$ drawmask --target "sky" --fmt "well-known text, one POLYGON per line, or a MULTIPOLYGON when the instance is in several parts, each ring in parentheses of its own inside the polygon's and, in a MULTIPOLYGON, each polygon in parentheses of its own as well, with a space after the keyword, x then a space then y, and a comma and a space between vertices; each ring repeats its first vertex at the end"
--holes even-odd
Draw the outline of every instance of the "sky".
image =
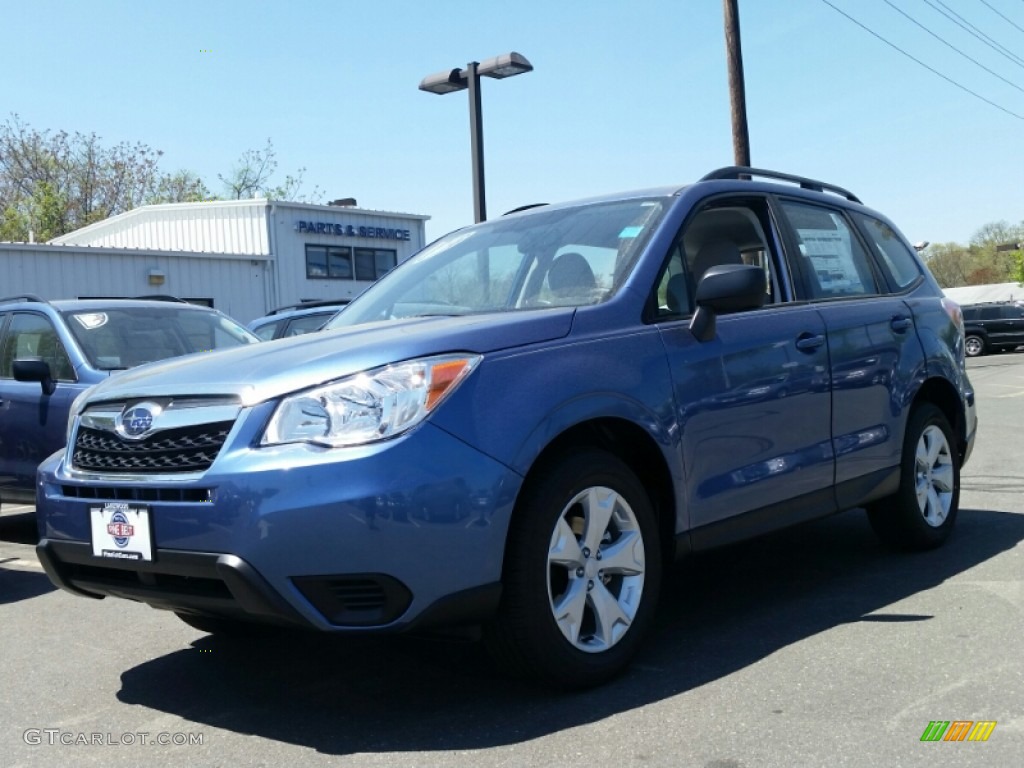
MULTIPOLYGON (((273 142, 279 165, 276 180, 305 167, 303 191, 323 190, 323 201, 355 196, 360 208, 429 215, 427 241, 474 220, 467 92, 439 96, 417 90, 422 77, 514 50, 529 58, 535 70, 514 78, 481 81, 488 214, 492 217, 521 205, 695 181, 714 168, 733 164, 721 0, 517 0, 513 2, 392 0, 281 2, 219 0, 159 2, 2 0, 0 121, 14 114, 35 129, 99 134, 107 144, 137 140, 162 151, 161 168, 197 172, 214 193, 222 193, 216 174, 228 172, 243 152, 273 142)), ((893 219, 911 241, 964 242, 989 221, 1024 221, 1021 180, 1024 175, 1024 58, 1024 0, 739 0, 752 165, 838 183, 893 219), (949 9, 1006 50, 993 49, 949 19, 949 9), (840 13, 844 12, 958 85, 914 62, 840 13)))

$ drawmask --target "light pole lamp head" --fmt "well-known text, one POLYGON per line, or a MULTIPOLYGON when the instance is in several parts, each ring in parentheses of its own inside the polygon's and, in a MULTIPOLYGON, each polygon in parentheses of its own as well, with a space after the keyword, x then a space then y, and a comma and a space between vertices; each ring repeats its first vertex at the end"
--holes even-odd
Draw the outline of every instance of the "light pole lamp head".
POLYGON ((420 90, 440 95, 466 89, 469 85, 461 69, 456 68, 432 74, 424 77, 419 85, 420 90))
POLYGON ((526 57, 516 52, 509 52, 486 60, 478 65, 478 74, 497 79, 501 79, 532 71, 533 67, 526 57))

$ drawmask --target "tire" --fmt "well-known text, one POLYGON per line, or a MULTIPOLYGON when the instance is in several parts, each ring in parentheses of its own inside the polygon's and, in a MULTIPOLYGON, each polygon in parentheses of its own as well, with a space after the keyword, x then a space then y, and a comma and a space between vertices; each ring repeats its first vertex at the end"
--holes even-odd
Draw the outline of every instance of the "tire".
POLYGON ((885 545, 907 550, 923 551, 940 546, 949 536, 954 526, 958 511, 960 487, 960 461, 953 432, 944 414, 934 405, 925 402, 911 412, 904 439, 901 461, 899 489, 895 494, 868 507, 869 522, 885 545))
POLYGON ((647 493, 630 468, 612 454, 596 449, 586 449, 558 458, 530 476, 516 504, 505 553, 502 600, 496 617, 484 629, 484 643, 497 663, 512 672, 559 688, 576 689, 599 685, 619 673, 631 659, 652 622, 662 576, 660 547, 655 515, 647 493))
POLYGON ((971 334, 965 337, 965 354, 969 357, 976 357, 985 354, 986 350, 986 342, 981 336, 971 334))

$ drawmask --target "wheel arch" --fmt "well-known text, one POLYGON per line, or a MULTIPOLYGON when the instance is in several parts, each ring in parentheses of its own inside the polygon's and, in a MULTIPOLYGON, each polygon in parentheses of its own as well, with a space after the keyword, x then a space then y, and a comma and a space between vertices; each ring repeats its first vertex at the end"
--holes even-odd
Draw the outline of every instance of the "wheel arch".
POLYGON ((962 461, 967 447, 966 420, 961 399, 954 386, 947 379, 934 377, 926 380, 916 394, 913 401, 913 407, 925 402, 933 404, 941 410, 949 422, 954 431, 957 442, 957 449, 962 461))
POLYGON ((647 491, 656 518, 663 563, 668 564, 675 558, 676 526, 677 517, 675 482, 662 448, 650 434, 637 424, 621 417, 600 417, 577 423, 558 434, 541 450, 532 463, 524 481, 524 488, 539 470, 559 457, 585 447, 605 450, 626 464, 634 473, 647 491))

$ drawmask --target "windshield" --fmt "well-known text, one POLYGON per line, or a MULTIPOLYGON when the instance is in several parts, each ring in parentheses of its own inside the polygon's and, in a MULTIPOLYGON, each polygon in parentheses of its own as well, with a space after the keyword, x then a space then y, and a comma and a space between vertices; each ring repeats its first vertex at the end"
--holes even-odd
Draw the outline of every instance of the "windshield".
POLYGON ((327 329, 401 317, 504 312, 552 307, 581 306, 602 302, 612 296, 630 272, 643 245, 664 210, 663 199, 635 199, 535 212, 501 219, 454 232, 432 244, 375 283, 326 325, 327 329))
POLYGON ((64 312, 68 326, 93 367, 100 370, 117 370, 191 353, 218 350, 257 342, 256 337, 227 317, 217 312, 173 305, 154 307, 116 307, 64 312))

